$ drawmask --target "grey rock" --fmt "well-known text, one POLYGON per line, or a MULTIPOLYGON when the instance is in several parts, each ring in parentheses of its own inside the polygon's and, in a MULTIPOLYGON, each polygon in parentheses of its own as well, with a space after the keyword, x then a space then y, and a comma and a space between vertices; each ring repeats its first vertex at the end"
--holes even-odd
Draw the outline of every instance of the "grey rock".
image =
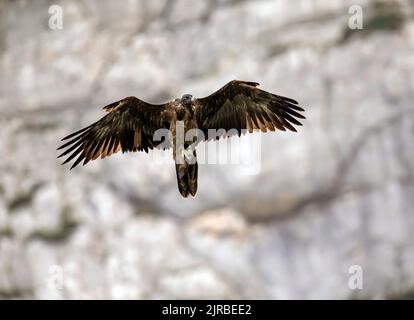
MULTIPOLYGON (((93 298, 157 299, 162 298, 338 298, 383 298, 400 295, 414 288, 414 215, 414 174, 413 41, 414 37, 413 2, 398 0, 393 5, 403 9, 402 22, 379 27, 375 1, 361 1, 369 30, 351 32, 347 29, 348 9, 355 1, 196 1, 129 1, 122 5, 109 1, 62 2, 64 22, 62 31, 48 28, 50 1, 0 2, 0 169, 0 298, 93 298), (173 165, 159 160, 163 153, 117 155, 70 172, 56 160, 58 140, 66 134, 91 122, 103 115, 101 107, 130 94, 155 103, 188 93, 204 97, 231 79, 258 80, 264 89, 298 99, 306 109, 307 120, 297 134, 280 132, 257 135, 262 150, 259 168, 233 165, 201 165, 197 199, 183 200, 177 190, 173 165), (363 267, 364 290, 349 289, 350 268, 353 264, 363 267)), ((245 157, 250 150, 240 145, 238 149, 245 157)))

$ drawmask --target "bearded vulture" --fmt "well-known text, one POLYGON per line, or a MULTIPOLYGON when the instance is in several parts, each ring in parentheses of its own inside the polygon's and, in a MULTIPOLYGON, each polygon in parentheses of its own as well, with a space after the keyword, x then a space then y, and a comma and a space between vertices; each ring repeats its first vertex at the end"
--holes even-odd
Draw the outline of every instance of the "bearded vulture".
POLYGON ((63 138, 64 144, 57 149, 65 149, 59 157, 68 156, 62 164, 75 160, 71 169, 83 161, 83 165, 99 157, 104 158, 120 151, 125 152, 146 151, 156 148, 165 149, 173 147, 173 155, 176 166, 176 172, 179 192, 186 198, 190 195, 195 196, 197 188, 198 167, 194 140, 177 143, 178 133, 177 124, 182 123, 184 134, 193 129, 198 129, 197 142, 205 141, 255 131, 296 130, 293 125, 302 125, 297 119, 306 119, 300 112, 304 111, 295 100, 267 92, 258 88, 259 83, 233 80, 217 91, 205 98, 195 98, 187 93, 180 98, 163 104, 156 105, 145 102, 135 97, 131 96, 110 104, 102 108, 108 113, 96 122, 63 138), (227 134, 211 137, 209 134, 212 129, 224 129, 227 134), (160 129, 164 129, 171 133, 162 140, 155 133, 160 129))

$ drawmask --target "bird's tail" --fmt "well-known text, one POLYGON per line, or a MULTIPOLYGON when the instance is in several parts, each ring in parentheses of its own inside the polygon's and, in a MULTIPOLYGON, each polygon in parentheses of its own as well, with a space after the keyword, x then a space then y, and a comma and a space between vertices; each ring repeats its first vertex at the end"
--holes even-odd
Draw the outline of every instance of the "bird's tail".
MULTIPOLYGON (((183 164, 176 164, 176 169, 178 188, 182 196, 186 198, 191 194, 194 197, 197 191, 198 169, 198 164, 195 157, 195 162, 192 164, 188 163, 185 159, 183 164)), ((194 149, 193 154, 196 158, 196 152, 194 149)))

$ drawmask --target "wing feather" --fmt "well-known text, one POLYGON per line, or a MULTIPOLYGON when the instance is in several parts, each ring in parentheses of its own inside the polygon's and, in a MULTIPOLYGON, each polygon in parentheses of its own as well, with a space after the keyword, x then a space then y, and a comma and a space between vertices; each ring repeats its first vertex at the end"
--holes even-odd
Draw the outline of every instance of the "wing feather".
POLYGON ((297 104, 296 100, 267 92, 257 88, 259 84, 254 82, 248 82, 235 80, 230 82, 214 93, 207 97, 196 100, 196 117, 199 127, 208 135, 208 129, 226 129, 224 130, 236 129, 239 135, 245 131, 251 132, 260 130, 262 132, 279 130, 284 131, 287 129, 291 131, 296 131, 294 125, 299 126, 303 124, 297 119, 305 119, 305 116, 300 113, 305 110, 297 104))
POLYGON ((108 113, 96 122, 63 138, 62 141, 70 140, 59 147, 58 150, 64 150, 57 158, 67 156, 63 163, 64 165, 77 157, 71 168, 76 167, 83 159, 85 164, 100 157, 105 158, 121 150, 122 152, 139 151, 152 149, 159 144, 153 141, 153 135, 156 130, 162 128, 169 128, 168 119, 163 118, 163 111, 167 109, 170 105, 169 103, 160 105, 153 105, 140 100, 135 97, 128 97, 113 103, 103 108, 108 113))

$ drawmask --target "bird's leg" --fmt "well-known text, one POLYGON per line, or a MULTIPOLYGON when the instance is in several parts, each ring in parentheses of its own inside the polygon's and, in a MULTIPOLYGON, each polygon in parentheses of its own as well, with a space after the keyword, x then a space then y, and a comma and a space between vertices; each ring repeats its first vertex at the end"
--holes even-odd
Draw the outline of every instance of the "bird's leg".
POLYGON ((193 164, 196 162, 195 149, 195 148, 192 143, 189 147, 183 150, 184 157, 187 163, 189 164, 193 164))
POLYGON ((196 157, 196 150, 195 152, 197 138, 196 137, 192 137, 192 142, 190 139, 189 141, 184 143, 184 155, 185 159, 188 164, 195 164, 197 160, 196 157))

